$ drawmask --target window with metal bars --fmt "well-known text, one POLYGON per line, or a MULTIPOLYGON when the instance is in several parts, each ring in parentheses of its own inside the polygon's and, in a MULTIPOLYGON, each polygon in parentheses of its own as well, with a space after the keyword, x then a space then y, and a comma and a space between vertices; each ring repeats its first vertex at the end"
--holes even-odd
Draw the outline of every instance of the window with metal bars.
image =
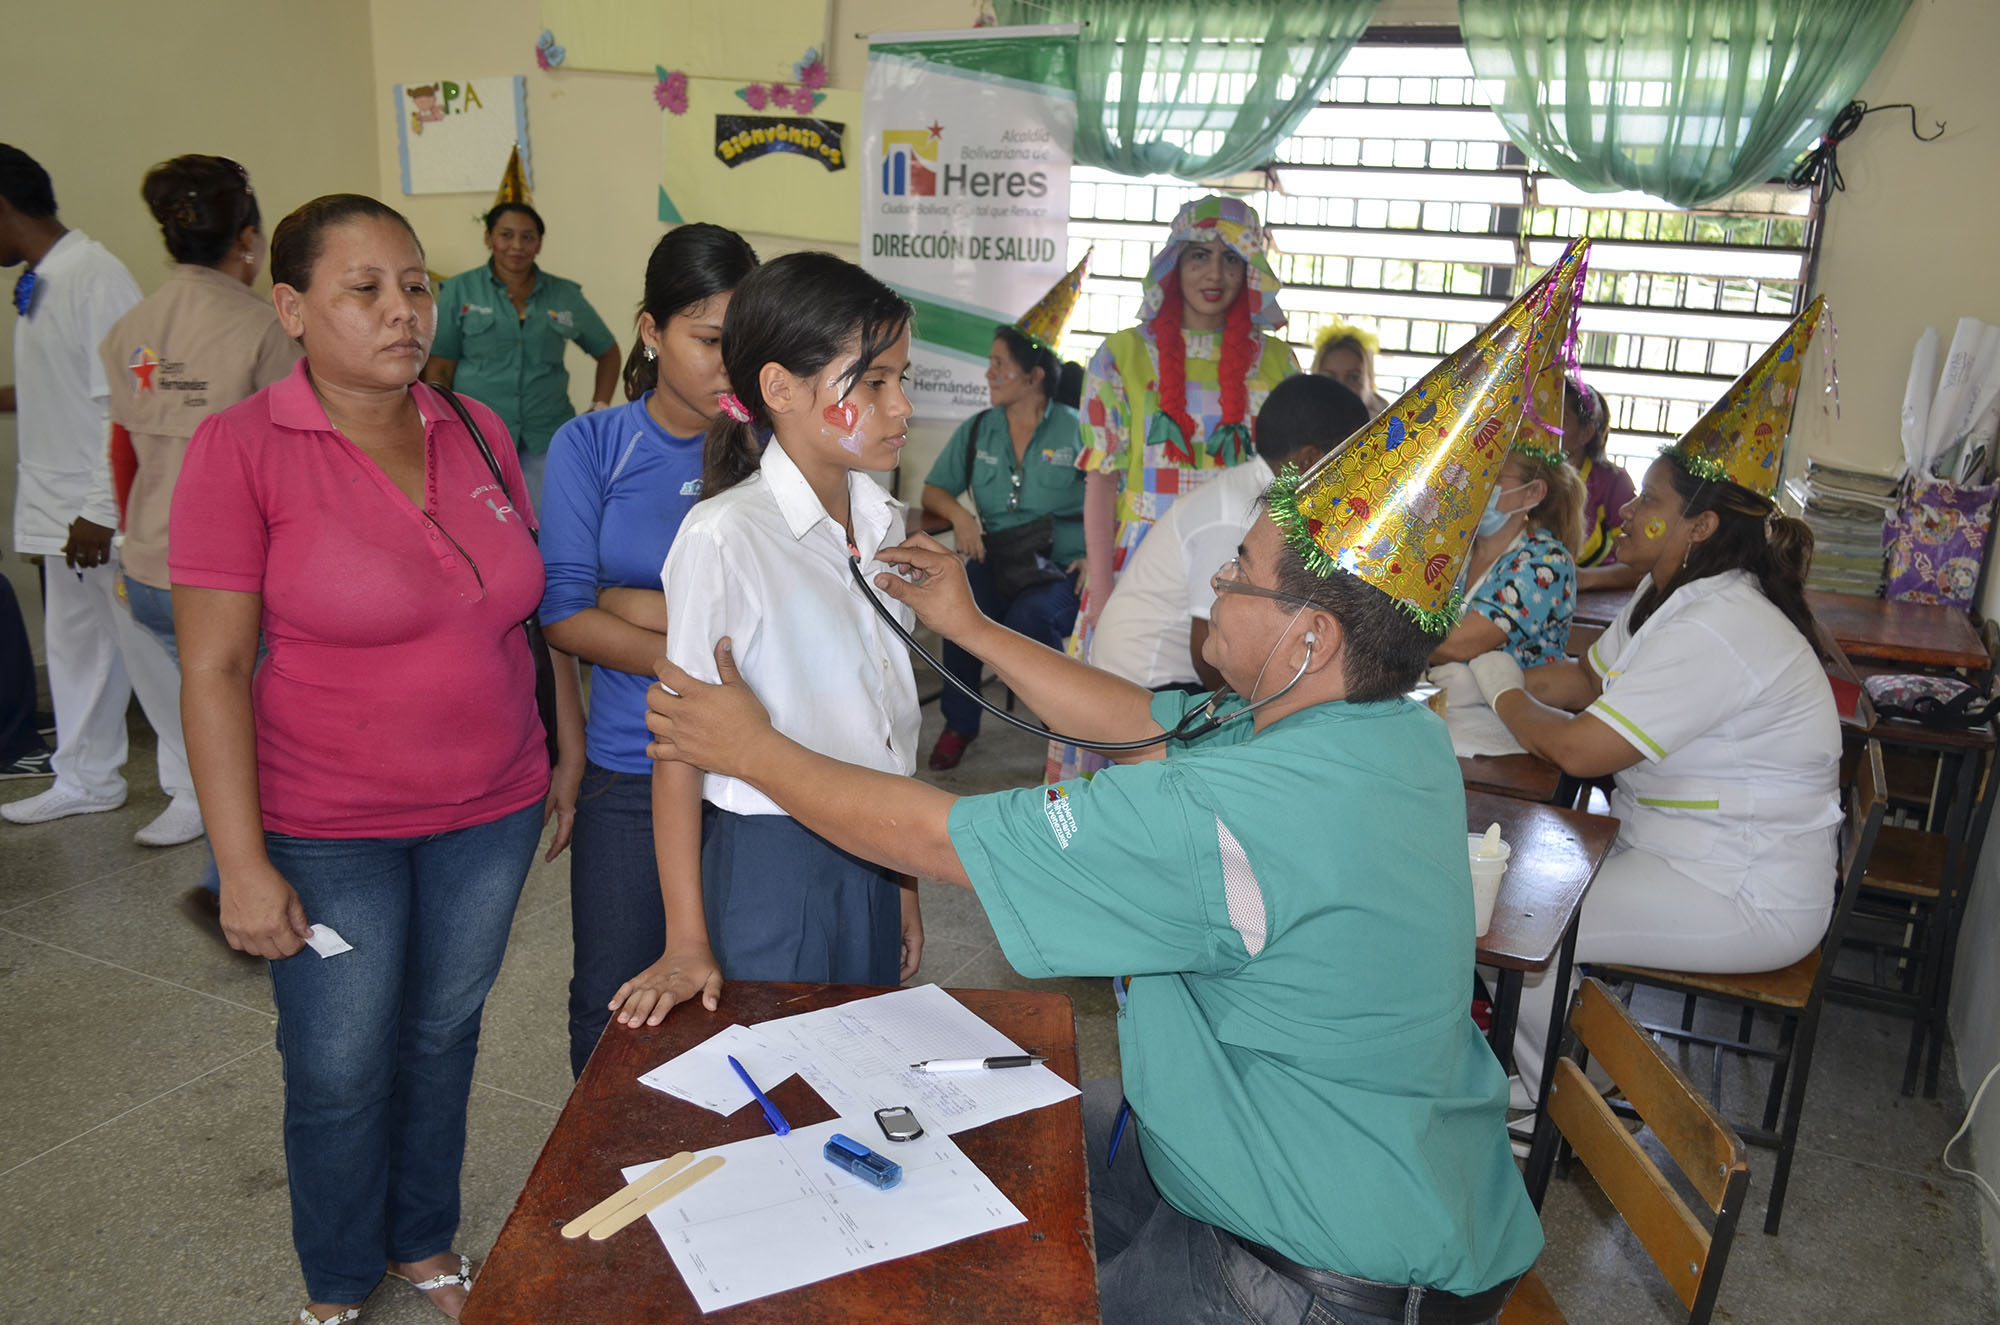
MULTIPOLYGON (((1338 318, 1378 334, 1377 389, 1391 400, 1491 318, 1576 235, 1594 238, 1578 344, 1585 376, 1610 402, 1612 426, 1606 452, 1637 469, 1690 426, 1802 307, 1818 233, 1818 209, 1808 193, 1773 184, 1692 212, 1641 194, 1587 194, 1538 169, 1507 139, 1460 45, 1365 39, 1351 51, 1297 131, 1279 146, 1269 173, 1225 182, 1257 208, 1271 228, 1289 338, 1306 368, 1316 333, 1338 318)), ((1093 264, 1065 342, 1066 356, 1085 361, 1104 337, 1138 319, 1143 274, 1179 206, 1214 189, 1164 177, 1136 179, 1078 166, 1071 179, 1071 263, 1095 244, 1093 264)))

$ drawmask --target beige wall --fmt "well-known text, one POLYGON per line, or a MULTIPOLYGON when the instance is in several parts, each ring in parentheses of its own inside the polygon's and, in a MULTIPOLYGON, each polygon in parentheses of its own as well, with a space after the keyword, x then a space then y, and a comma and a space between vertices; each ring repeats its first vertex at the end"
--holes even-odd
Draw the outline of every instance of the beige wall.
MULTIPOLYGON (((538 71, 533 60, 533 39, 540 26, 537 0, 441 0, 417 7, 395 0, 372 0, 376 155, 380 195, 406 213, 417 227, 434 269, 450 275, 486 260, 478 214, 491 204, 491 194, 403 197, 391 89, 447 66, 458 75, 525 73, 528 80, 528 124, 536 206, 549 227, 542 262, 546 269, 579 282, 598 313, 629 348, 648 256, 666 228, 656 219, 660 169, 660 115, 647 77, 566 70, 538 71)), ((854 34, 970 25, 976 9, 971 0, 832 0, 828 52, 832 85, 859 89, 865 74, 866 44, 854 34)), ((946 428, 914 427, 905 467, 919 478, 949 433, 946 428)), ((580 409, 590 401, 589 362, 574 349, 569 357, 573 399, 580 409)), ((809 245, 805 241, 746 232, 748 240, 765 259, 809 245)), ((830 245, 845 258, 858 256, 853 246, 830 245)))
MULTIPOLYGON (((53 177, 62 220, 108 245, 149 292, 164 280, 169 263, 156 226, 138 196, 142 175, 155 162, 189 151, 225 155, 244 163, 258 192, 267 228, 290 208, 316 194, 340 190, 371 192, 377 187, 368 9, 360 0, 277 6, 255 0, 183 0, 169 8, 130 0, 94 0, 88 4, 10 4, 4 38, 9 70, 0 83, 0 137, 35 157, 53 177)), ((13 415, 0 415, 0 564, 21 595, 39 655, 40 625, 34 571, 11 552, 16 449, 13 415)), ((0 317, 0 382, 12 382, 12 305, 0 317)), ((16 272, 0 273, 9 288, 16 272)))

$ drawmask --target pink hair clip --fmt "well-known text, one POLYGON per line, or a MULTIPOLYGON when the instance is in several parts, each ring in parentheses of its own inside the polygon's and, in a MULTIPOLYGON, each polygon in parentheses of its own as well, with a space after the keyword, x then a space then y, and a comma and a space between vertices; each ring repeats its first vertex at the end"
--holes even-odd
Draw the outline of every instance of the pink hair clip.
POLYGON ((722 393, 717 397, 719 406, 723 412, 734 421, 747 424, 752 421, 751 412, 734 393, 722 393))

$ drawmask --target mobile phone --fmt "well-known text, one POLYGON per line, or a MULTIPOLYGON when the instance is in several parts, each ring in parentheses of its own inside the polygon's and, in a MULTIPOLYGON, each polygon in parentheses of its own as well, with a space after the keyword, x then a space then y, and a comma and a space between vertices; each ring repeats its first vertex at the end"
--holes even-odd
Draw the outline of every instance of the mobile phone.
POLYGON ((875 1115, 877 1122, 887 1139, 893 1142, 902 1142, 915 1139, 924 1135, 924 1130, 909 1107, 897 1106, 875 1110, 875 1115))

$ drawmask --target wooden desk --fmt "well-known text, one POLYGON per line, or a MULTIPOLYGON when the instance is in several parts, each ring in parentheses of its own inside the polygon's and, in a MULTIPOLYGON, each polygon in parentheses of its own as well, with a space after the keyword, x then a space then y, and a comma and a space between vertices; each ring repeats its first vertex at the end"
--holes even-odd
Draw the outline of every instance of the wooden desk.
MULTIPOLYGON (((656 1029, 609 1028, 559 1119, 476 1282, 461 1319, 467 1325, 507 1322, 772 1322, 1097 1321, 1095 1262, 1079 1098, 1010 1117, 956 1136, 959 1146, 1026 1216, 1025 1223, 703 1316, 648 1220, 641 1220, 603 1242, 562 1239, 560 1225, 624 1185, 620 1167, 764 1134, 767 1125, 755 1108, 724 1118, 639 1084, 637 1077, 736 1022, 751 1024, 887 992, 868 987, 730 982, 717 1013, 683 1003, 656 1029)), ((1048 1066, 1074 1085, 1078 1080, 1073 1007, 1064 995, 1021 991, 951 990, 956 998, 1017 1042, 1049 1056, 1048 1066)), ((817 1094, 795 1075, 769 1092, 791 1122, 803 1127, 835 1116, 817 1094)))
POLYGON ((1966 612, 1937 605, 1893 601, 1850 594, 1810 591, 1805 595, 1814 614, 1851 658, 1887 661, 1937 668, 1983 669, 1989 664, 1986 651, 1966 612))
POLYGON ((1477 940, 1477 960, 1499 969, 1489 1041, 1497 1057, 1511 1069, 1513 1035, 1524 974, 1556 964, 1556 989, 1538 1098, 1546 1099, 1561 1041, 1575 943, 1576 917, 1590 883, 1611 851, 1620 823, 1616 819, 1479 791, 1467 790, 1467 832, 1482 833, 1496 821, 1512 851, 1486 936, 1477 940))
POLYGON ((1503 756, 1458 756, 1458 762, 1467 792, 1476 791, 1541 803, 1553 803, 1563 780, 1561 770, 1547 760, 1532 754, 1523 753, 1503 756))
MULTIPOLYGON (((1984 647, 1966 612, 1935 605, 1903 602, 1809 589, 1805 596, 1817 620, 1851 659, 1884 661, 1935 668, 1983 669, 1989 661, 1984 647)), ((1631 598, 1631 590, 1597 590, 1578 593, 1572 617, 1573 624, 1606 628, 1631 598)))

